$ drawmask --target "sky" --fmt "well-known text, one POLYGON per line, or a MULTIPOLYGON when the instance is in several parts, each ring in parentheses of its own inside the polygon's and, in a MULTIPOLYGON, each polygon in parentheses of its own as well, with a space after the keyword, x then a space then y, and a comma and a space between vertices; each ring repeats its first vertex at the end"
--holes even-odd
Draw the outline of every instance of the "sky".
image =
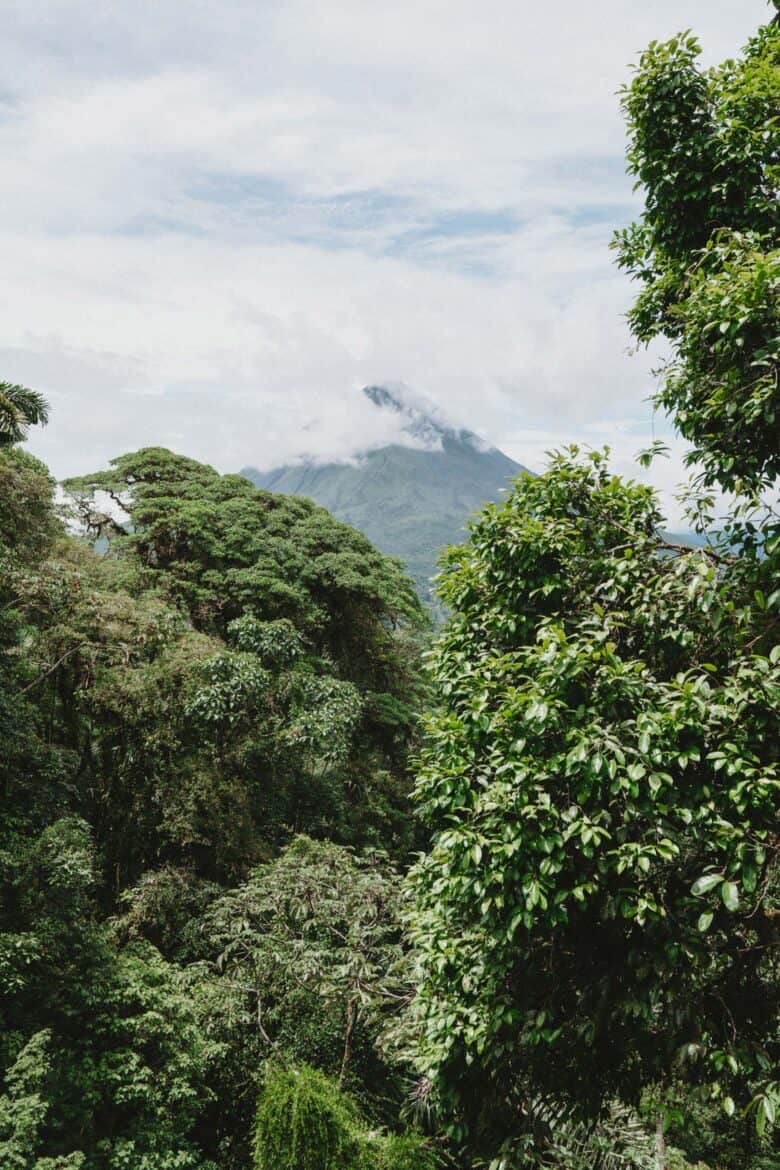
MULTIPOLYGON (((570 443, 613 446, 616 471, 639 476, 633 453, 669 430, 648 404, 659 354, 632 353, 624 316, 633 288, 614 266, 608 240, 640 210, 624 165, 625 138, 617 93, 643 45, 691 27, 702 41, 706 64, 732 56, 770 12, 761 0, 420 0, 54 0, 5 0, 0 62, 0 141, 2 152, 0 378, 33 386, 50 398, 52 421, 28 443, 58 477, 96 470, 114 456, 140 446, 163 445, 231 472, 249 464, 266 469, 302 457, 339 460, 396 438, 394 416, 377 410, 358 392, 366 383, 402 382, 434 400, 445 418, 470 428, 526 465, 541 471, 547 450, 570 443)), ((651 471, 674 521, 673 486, 681 477, 682 445, 670 436, 671 458, 651 471)))

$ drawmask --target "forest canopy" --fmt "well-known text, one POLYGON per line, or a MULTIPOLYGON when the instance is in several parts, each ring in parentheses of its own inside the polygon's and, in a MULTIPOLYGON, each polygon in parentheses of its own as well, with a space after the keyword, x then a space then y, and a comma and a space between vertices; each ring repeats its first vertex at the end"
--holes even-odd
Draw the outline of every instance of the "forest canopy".
POLYGON ((40 393, 5 381, 0 393, 0 1167, 23 1170, 777 1170, 780 757, 779 282, 780 27, 773 21, 732 61, 704 70, 692 34, 648 46, 621 97, 629 134, 628 164, 645 201, 639 220, 614 237, 617 260, 638 285, 629 323, 638 345, 661 339, 668 348, 655 402, 690 445, 691 479, 683 495, 699 546, 669 540, 655 491, 611 472, 608 453, 566 449, 473 520, 466 542, 444 554, 438 586, 447 621, 433 630, 401 565, 309 500, 270 492, 161 447, 142 448, 62 485, 20 444, 50 413, 40 393))
POLYGON ((383 557, 361 536, 307 501, 259 493, 249 482, 158 449, 120 457, 109 470, 66 484, 87 539, 69 534, 54 505, 54 484, 43 466, 13 445, 0 452, 2 678, 3 812, 0 846, 2 1004, 0 1162, 10 1167, 244 1167, 251 1163, 255 1099, 267 1067, 295 1060, 315 1065, 358 1096, 375 1127, 398 1126, 401 1085, 398 1063, 380 1047, 387 1002, 407 997, 394 872, 414 842, 407 755, 422 690, 416 652, 425 621, 414 591, 396 563, 383 557))

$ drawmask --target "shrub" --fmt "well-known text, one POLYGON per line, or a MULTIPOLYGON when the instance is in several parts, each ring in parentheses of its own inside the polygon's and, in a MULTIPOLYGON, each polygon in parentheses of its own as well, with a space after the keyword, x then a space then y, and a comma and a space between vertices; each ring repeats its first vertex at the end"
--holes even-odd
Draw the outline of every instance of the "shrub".
POLYGON ((421 1135, 412 1133, 398 1135, 381 1135, 364 1143, 363 1158, 360 1164, 360 1170, 437 1170, 442 1164, 440 1158, 421 1135))
POLYGON ((334 1082, 323 1074, 306 1066, 291 1070, 276 1069, 268 1077, 258 1105, 255 1140, 255 1170, 350 1170, 358 1165, 358 1149, 359 1115, 334 1082))

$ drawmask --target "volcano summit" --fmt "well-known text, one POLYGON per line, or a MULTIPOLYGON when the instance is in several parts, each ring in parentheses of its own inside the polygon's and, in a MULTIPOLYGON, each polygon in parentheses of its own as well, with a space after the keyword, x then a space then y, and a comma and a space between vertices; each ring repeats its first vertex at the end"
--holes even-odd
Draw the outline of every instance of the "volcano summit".
POLYGON ((263 472, 248 466, 241 472, 262 489, 309 497, 341 519, 364 532, 380 551, 402 558, 424 601, 434 602, 430 579, 435 574, 437 558, 443 547, 463 541, 468 517, 488 501, 496 501, 512 480, 527 469, 468 430, 455 428, 440 419, 436 407, 414 396, 404 385, 369 385, 361 391, 379 411, 394 412, 400 425, 399 441, 360 453, 348 462, 319 463, 305 460, 263 472))

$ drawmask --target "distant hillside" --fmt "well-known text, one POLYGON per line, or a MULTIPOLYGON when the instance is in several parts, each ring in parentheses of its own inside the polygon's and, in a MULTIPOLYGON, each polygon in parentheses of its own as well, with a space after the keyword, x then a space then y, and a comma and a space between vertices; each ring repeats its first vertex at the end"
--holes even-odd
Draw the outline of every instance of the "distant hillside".
POLYGON ((260 487, 274 491, 305 496, 326 507, 333 515, 363 531, 381 551, 402 558, 424 601, 432 603, 430 579, 437 570, 437 556, 444 547, 464 540, 467 519, 488 500, 495 500, 525 468, 495 448, 488 448, 472 431, 452 429, 406 399, 401 389, 370 385, 363 392, 379 410, 399 411, 404 417, 403 429, 414 446, 393 444, 363 454, 351 463, 300 463, 265 472, 246 467, 242 473, 260 487))

